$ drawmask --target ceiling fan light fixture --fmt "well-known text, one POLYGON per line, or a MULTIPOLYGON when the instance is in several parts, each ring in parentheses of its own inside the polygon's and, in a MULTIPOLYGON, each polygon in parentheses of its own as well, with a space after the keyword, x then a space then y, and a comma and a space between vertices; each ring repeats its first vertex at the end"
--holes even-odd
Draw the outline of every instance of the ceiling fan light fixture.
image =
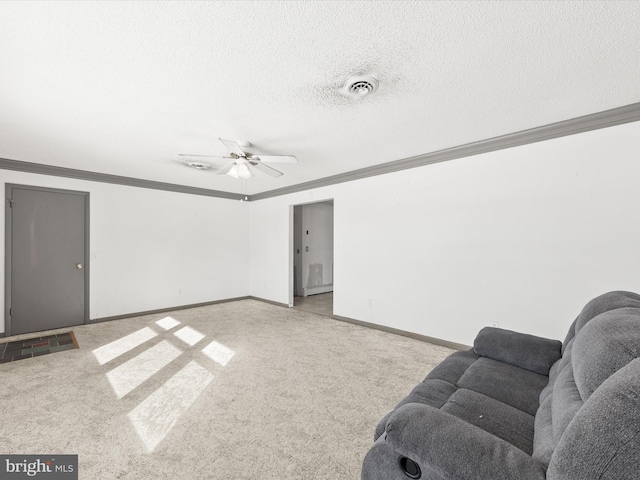
POLYGON ((217 156, 194 154, 178 154, 178 161, 195 169, 203 170, 211 168, 213 165, 206 162, 187 158, 185 157, 204 157, 227 162, 222 167, 216 166, 216 174, 221 175, 226 174, 237 179, 245 180, 253 177, 255 173, 252 168, 253 167, 261 173, 265 173, 273 177, 279 177, 284 173, 266 164, 271 162, 290 163, 297 163, 296 157, 292 155, 272 155, 252 154, 242 149, 252 144, 247 141, 237 141, 227 140, 220 138, 219 140, 230 150, 229 156, 217 156))
POLYGON ((237 164, 232 167, 227 174, 235 178, 240 179, 247 179, 252 177, 253 175, 248 166, 244 163, 240 164, 237 164))
POLYGON ((238 179, 240 178, 238 173, 237 171, 237 167, 235 164, 227 173, 227 175, 238 179))
POLYGON ((252 177, 253 176, 247 164, 240 164, 242 165, 238 165, 238 174, 241 179, 247 179, 252 177))

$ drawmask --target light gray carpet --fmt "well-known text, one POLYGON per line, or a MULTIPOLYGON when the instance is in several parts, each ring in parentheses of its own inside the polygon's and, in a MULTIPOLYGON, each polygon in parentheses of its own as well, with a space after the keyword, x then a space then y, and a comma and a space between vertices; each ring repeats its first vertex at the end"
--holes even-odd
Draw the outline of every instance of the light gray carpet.
POLYGON ((346 323, 312 313, 280 307, 251 299, 73 328, 81 349, 0 365, 2 418, 0 450, 3 454, 79 454, 79 478, 96 480, 168 478, 175 479, 359 479, 362 458, 371 446, 375 424, 452 350, 403 337, 346 323))

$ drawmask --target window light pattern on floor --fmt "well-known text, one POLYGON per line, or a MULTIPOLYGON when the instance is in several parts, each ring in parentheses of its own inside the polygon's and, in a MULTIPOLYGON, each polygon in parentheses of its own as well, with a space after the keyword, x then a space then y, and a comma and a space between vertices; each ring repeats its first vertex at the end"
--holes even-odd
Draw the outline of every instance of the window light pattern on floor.
POLYGON ((178 321, 169 316, 155 322, 156 324, 165 330, 170 330, 181 323, 181 322, 178 321))
POLYGON ((113 369, 106 374, 118 398, 122 398, 138 386, 150 378, 164 367, 176 359, 183 352, 165 339, 159 343, 149 348, 130 360, 113 369))
POLYGON ((186 411, 213 379, 213 374, 194 361, 192 361, 182 369, 129 413, 128 416, 149 452, 152 452, 155 448, 165 437, 176 423, 181 415, 186 411))
POLYGON ((97 359, 100 365, 102 365, 114 359, 140 345, 157 336, 157 333, 148 327, 144 328, 112 342, 97 349, 93 350, 93 354, 97 359))
POLYGON ((206 336, 192 328, 187 325, 174 333, 175 336, 190 346, 194 346, 196 344, 206 336))
POLYGON ((203 349, 202 352, 204 354, 215 362, 225 367, 235 354, 235 352, 227 347, 215 341, 213 341, 203 349))
MULTIPOLYGON (((132 333, 94 350, 93 353, 100 365, 105 365, 123 356, 132 355, 134 349, 140 348, 152 339, 157 341, 133 357, 110 369, 106 375, 118 399, 122 399, 160 373, 182 357, 186 351, 202 355, 205 362, 212 361, 224 367, 235 356, 235 351, 214 340, 201 349, 197 345, 207 336, 171 317, 166 317, 155 322, 155 324, 132 333), (179 347, 173 343, 178 339, 179 347)), ((181 416, 201 394, 214 378, 214 374, 197 361, 193 359, 142 401, 129 413, 128 417, 148 452, 152 452, 171 430, 181 416)))

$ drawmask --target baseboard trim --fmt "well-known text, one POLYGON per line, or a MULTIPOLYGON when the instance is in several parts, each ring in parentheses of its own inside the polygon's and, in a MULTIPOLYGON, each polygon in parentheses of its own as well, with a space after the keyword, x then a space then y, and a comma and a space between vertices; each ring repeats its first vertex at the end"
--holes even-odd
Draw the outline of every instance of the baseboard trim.
MULTIPOLYGON (((334 314, 329 316, 329 318, 365 327, 383 331, 390 333, 415 339, 436 345, 442 346, 456 350, 467 351, 472 347, 470 346, 433 337, 431 337, 382 325, 376 324, 334 314)), ((290 308, 288 304, 287 304, 253 296, 247 298, 286 308, 290 308)))
MULTIPOLYGON (((157 314, 200 307, 249 299, 258 301, 285 308, 290 308, 288 304, 283 303, 255 296, 242 296, 237 297, 212 301, 165 308, 131 313, 127 314, 92 319, 86 324, 91 324, 124 319, 147 315, 157 314)), ((338 315, 332 315, 330 318, 337 320, 398 335, 457 350, 467 351, 472 347, 470 346, 433 337, 423 335, 403 330, 338 315)), ((0 338, 4 337, 6 333, 2 332, 0 338)))
POLYGON ((333 283, 330 284, 318 285, 303 287, 303 297, 311 296, 313 295, 325 293, 333 292, 334 288, 333 287, 333 283))
POLYGON ((244 296, 240 297, 236 297, 225 299, 185 305, 145 311, 106 317, 102 317, 94 319, 90 319, 87 323, 88 324, 98 323, 135 317, 156 314, 165 313, 173 311, 182 310, 231 302, 253 298, 248 296, 244 296))
POLYGON ((286 308, 290 308, 288 304, 274 301, 262 298, 261 297, 249 296, 247 298, 278 306, 286 308))
POLYGON ((394 334, 403 336, 452 349, 464 351, 468 350, 472 347, 470 346, 453 342, 433 337, 423 335, 386 326, 363 321, 337 315, 333 315, 332 318, 340 321, 383 331, 394 334))

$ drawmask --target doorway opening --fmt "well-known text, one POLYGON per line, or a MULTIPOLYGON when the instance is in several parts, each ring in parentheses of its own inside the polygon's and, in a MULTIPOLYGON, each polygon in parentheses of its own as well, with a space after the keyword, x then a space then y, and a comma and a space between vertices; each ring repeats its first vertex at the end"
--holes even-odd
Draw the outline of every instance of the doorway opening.
POLYGON ((315 313, 329 316, 333 316, 334 266, 334 203, 332 199, 323 201, 293 206, 293 217, 292 221, 293 239, 291 279, 290 306, 315 313))

